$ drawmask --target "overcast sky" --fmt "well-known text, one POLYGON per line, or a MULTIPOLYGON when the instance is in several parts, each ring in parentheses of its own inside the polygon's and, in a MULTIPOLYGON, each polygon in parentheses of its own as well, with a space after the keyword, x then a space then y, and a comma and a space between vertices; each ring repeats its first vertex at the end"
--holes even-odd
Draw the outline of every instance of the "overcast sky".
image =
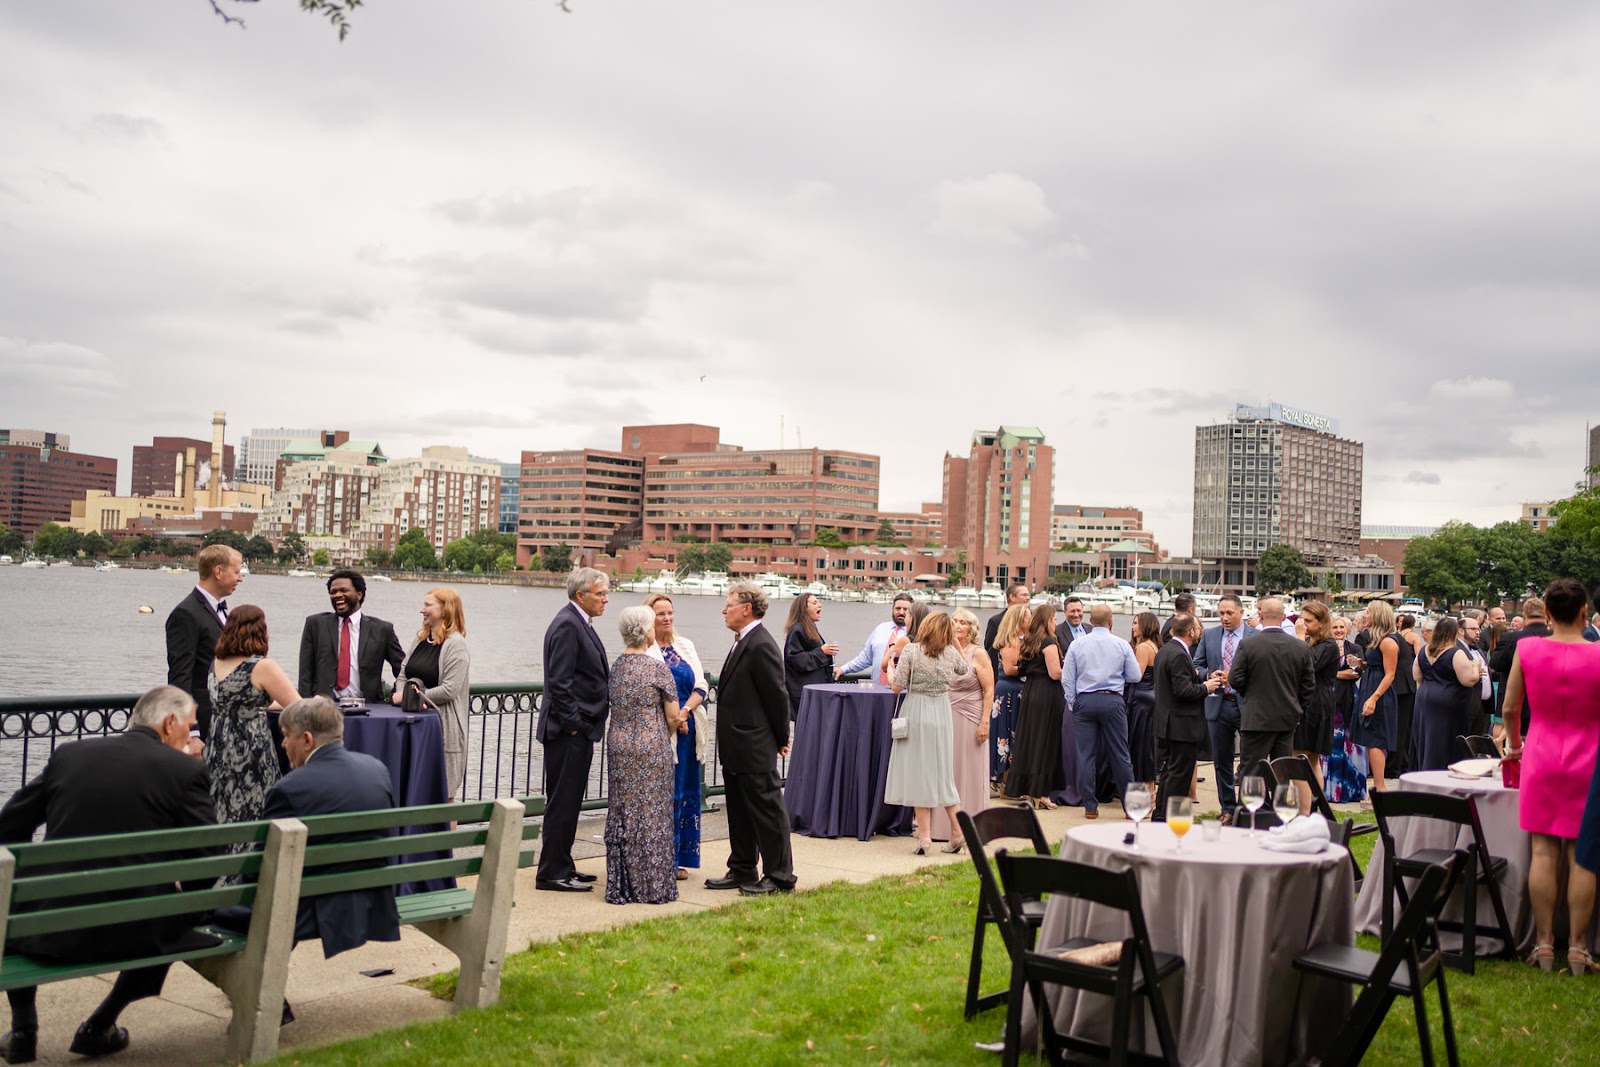
POLYGON ((0 424, 69 432, 76 450, 118 457, 157 433, 208 437, 211 409, 228 410, 230 442, 257 425, 344 427, 400 456, 437 443, 511 460, 523 449, 618 445, 622 422, 707 422, 743 446, 816 445, 881 454, 885 510, 939 498, 942 454, 967 452, 973 429, 1037 424, 1058 449, 1055 501, 1140 507, 1165 548, 1189 549, 1194 427, 1270 399, 1331 416, 1366 447, 1366 523, 1496 522, 1571 488, 1584 463, 1584 424, 1600 418, 1600 13, 1594 4, 1189 3, 693 2, 490 0, 450 4, 387 0, 356 12, 347 42, 288 0, 233 5, 249 27, 223 25, 204 0, 53 1, 0 6, 0 424))

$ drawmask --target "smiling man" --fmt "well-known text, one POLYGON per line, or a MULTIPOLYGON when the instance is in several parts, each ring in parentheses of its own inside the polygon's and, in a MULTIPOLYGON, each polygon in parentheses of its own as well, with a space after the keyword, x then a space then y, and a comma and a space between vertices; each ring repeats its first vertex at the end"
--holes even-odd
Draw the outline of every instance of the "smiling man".
POLYGON ((383 698, 383 665, 389 664, 392 679, 397 678, 405 656, 391 623, 363 613, 366 585, 364 577, 355 570, 336 570, 326 581, 332 611, 311 615, 305 621, 300 649, 297 691, 303 695, 322 695, 337 700, 353 699, 379 703, 383 698))

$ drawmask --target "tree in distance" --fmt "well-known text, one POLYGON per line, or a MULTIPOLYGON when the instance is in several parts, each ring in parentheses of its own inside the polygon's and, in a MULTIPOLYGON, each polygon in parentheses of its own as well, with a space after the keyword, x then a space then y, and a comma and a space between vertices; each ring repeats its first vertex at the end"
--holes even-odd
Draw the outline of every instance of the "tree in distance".
POLYGON ((542 552, 543 569, 548 572, 555 573, 567 573, 572 569, 571 560, 571 547, 565 544, 556 544, 544 548, 542 552))
POLYGON ((10 528, 5 523, 0 523, 0 554, 10 554, 18 552, 24 547, 25 539, 21 533, 10 528))
POLYGON ((419 527, 412 527, 401 536, 391 556, 392 565, 400 569, 431 570, 438 569, 440 564, 433 546, 424 530, 419 527))
POLYGON ((1297 548, 1284 544, 1277 544, 1266 549, 1259 558, 1256 565, 1256 591, 1258 596, 1273 592, 1290 593, 1313 584, 1313 579, 1302 554, 1297 548))
POLYGON ((329 566, 331 562, 331 558, 327 549, 323 548, 317 548, 312 552, 311 561, 314 566, 321 567, 329 566))
POLYGON ((291 531, 280 540, 278 546, 277 559, 280 564, 293 565, 298 563, 305 559, 308 549, 304 539, 297 531, 291 531))
POLYGON ((75 558, 81 546, 82 535, 77 531, 53 522, 45 522, 35 534, 32 543, 32 550, 35 555, 67 559, 75 558))

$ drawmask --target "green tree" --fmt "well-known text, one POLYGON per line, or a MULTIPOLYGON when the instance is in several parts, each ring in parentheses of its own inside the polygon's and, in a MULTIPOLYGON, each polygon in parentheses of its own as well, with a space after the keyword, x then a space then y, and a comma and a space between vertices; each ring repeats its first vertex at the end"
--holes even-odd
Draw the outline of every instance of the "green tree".
POLYGON ((139 552, 139 539, 126 539, 116 544, 110 553, 112 559, 131 559, 139 552))
POLYGON ((1600 486, 1592 487, 1580 482, 1573 496, 1556 503, 1551 509, 1557 519, 1547 532, 1548 543, 1546 549, 1552 572, 1575 578, 1591 589, 1600 584, 1600 486))
POLYGON ((500 554, 495 558, 492 569, 503 572, 509 572, 516 569, 516 559, 514 551, 508 550, 502 550, 500 554))
POLYGON ((1256 590, 1258 595, 1264 595, 1271 591, 1289 593, 1312 584, 1313 580, 1302 553, 1295 547, 1284 544, 1276 544, 1263 551, 1256 564, 1256 590))
POLYGON ((1322 587, 1327 591, 1330 601, 1345 592, 1345 586, 1338 574, 1337 570, 1330 569, 1324 577, 1322 587))
POLYGON ((541 571, 544 570, 544 560, 540 553, 534 552, 530 556, 526 569, 529 572, 541 571))
POLYGON ((53 522, 47 522, 42 525, 33 538, 33 551, 34 555, 70 559, 76 556, 82 541, 82 535, 77 531, 53 522))
POLYGON ((419 527, 412 527, 402 534, 392 555, 392 564, 402 569, 432 570, 438 568, 439 564, 434 548, 425 531, 419 527))
POLYGON ((823 526, 816 529, 813 542, 816 546, 832 548, 847 546, 836 528, 823 526))
POLYGON ((676 559, 676 574, 680 578, 706 570, 706 550, 698 545, 686 545, 678 549, 676 559))
POLYGON ((370 568, 384 568, 390 565, 391 559, 391 554, 389 550, 380 545, 369 545, 363 553, 363 563, 370 568))
POLYGON ((328 550, 321 548, 317 548, 312 552, 311 561, 314 566, 321 567, 330 566, 331 560, 328 550))
POLYGON ((556 544, 544 548, 542 553, 544 569, 548 572, 555 573, 567 573, 572 569, 571 560, 571 547, 565 544, 556 544))
POLYGON ((885 518, 880 520, 876 536, 875 543, 880 546, 899 546, 905 543, 897 539, 897 534, 892 523, 889 519, 885 518))
POLYGON ((479 544, 468 538, 460 538, 447 543, 443 551, 443 562, 446 569, 469 572, 480 566, 483 560, 483 550, 479 544))
POLYGON ((1049 578, 1045 586, 1046 591, 1053 593, 1068 593, 1087 577, 1087 572, 1072 570, 1061 570, 1049 578))
POLYGON ((1479 585, 1477 591, 1478 599, 1485 603, 1498 602, 1504 598, 1522 599, 1532 590, 1541 590, 1555 574, 1550 536, 1519 520, 1509 520, 1484 529, 1470 528, 1477 548, 1479 585))
POLYGON ((113 543, 102 533, 98 531, 92 531, 83 535, 80 547, 81 551, 89 558, 95 559, 108 554, 114 549, 113 543))
POLYGON ((26 541, 21 533, 11 529, 3 523, 0 523, 0 554, 9 554, 20 552, 26 541))
POLYGON ((240 551, 246 560, 252 562, 273 560, 276 551, 270 540, 264 536, 259 534, 250 537, 240 551))
POLYGON ((249 546, 249 538, 241 532, 219 528, 207 532, 202 541, 202 547, 206 547, 216 544, 223 544, 236 550, 243 556, 249 546))
POLYGON ((291 531, 282 537, 278 544, 277 559, 280 564, 291 565, 297 564, 305 558, 308 550, 303 536, 298 531, 291 531))
POLYGON ((726 572, 731 564, 732 560, 732 550, 729 545, 722 543, 714 543, 707 546, 704 550, 704 565, 702 570, 726 572))
POLYGON ((177 558, 188 558, 196 555, 199 549, 192 541, 175 538, 160 538, 152 550, 157 554, 177 558))
POLYGON ((957 549, 956 561, 951 567, 947 576, 947 583, 953 587, 959 586, 966 580, 968 556, 964 549, 957 549))
POLYGON ((1471 600, 1479 587, 1478 562, 1478 548, 1472 528, 1458 522, 1450 522, 1441 527, 1433 534, 1412 539, 1407 548, 1404 559, 1404 569, 1408 586, 1412 593, 1431 604, 1440 604, 1447 608, 1471 600))

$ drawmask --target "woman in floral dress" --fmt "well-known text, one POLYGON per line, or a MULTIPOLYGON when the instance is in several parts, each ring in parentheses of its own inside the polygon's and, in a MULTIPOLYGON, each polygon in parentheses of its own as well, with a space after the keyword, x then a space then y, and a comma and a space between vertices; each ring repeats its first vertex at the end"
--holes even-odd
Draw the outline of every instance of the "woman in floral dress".
POLYGON ((607 861, 607 903, 663 903, 678 899, 673 809, 675 734, 682 718, 671 671, 648 652, 653 640, 654 611, 640 605, 622 611, 618 624, 626 649, 612 664, 609 684, 610 706, 606 742, 609 805, 604 833, 607 861))

